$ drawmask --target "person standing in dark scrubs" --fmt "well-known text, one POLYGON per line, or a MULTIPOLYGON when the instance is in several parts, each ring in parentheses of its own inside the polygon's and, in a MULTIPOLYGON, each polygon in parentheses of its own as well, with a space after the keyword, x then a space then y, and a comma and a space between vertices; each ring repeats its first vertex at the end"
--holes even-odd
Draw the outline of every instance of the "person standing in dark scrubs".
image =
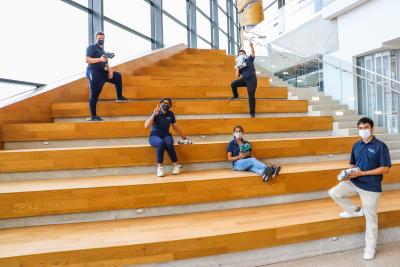
POLYGON ((96 32, 96 44, 88 46, 86 52, 86 63, 88 63, 86 72, 86 76, 89 81, 90 94, 89 103, 90 110, 91 114, 91 118, 88 118, 88 121, 104 121, 97 114, 96 108, 98 99, 103 87, 104 83, 108 82, 114 84, 116 88, 117 95, 116 102, 124 102, 128 100, 122 94, 122 77, 120 73, 112 70, 108 62, 108 58, 104 56, 104 42, 105 34, 102 32, 96 32))
POLYGON ((255 118, 255 110, 256 104, 255 95, 257 87, 257 81, 256 72, 254 64, 255 54, 254 48, 252 43, 250 43, 251 53, 247 58, 246 52, 243 50, 239 50, 239 56, 245 57, 245 66, 240 68, 236 68, 236 77, 240 79, 232 81, 231 85, 233 96, 228 100, 239 100, 238 89, 236 88, 246 86, 247 88, 249 104, 250 116, 255 118))

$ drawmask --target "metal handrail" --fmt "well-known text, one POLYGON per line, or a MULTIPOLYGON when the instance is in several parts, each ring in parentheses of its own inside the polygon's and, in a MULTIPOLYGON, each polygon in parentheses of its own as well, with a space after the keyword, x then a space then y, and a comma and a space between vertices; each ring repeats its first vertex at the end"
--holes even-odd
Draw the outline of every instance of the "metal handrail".
MULTIPOLYGON (((275 49, 273 49, 267 45, 256 42, 253 41, 255 40, 250 40, 253 42, 258 45, 266 47, 268 51, 279 55, 282 57, 289 59, 298 64, 304 64, 307 62, 315 60, 324 63, 342 71, 342 72, 346 72, 352 75, 365 80, 392 91, 396 93, 400 94, 400 91, 393 88, 379 83, 368 78, 353 72, 331 63, 317 57, 311 58, 306 60, 302 62, 299 62, 291 58, 286 56, 279 51, 275 49)), ((246 39, 250 41, 248 38, 244 37, 244 39, 246 39)))
MULTIPOLYGON (((383 75, 367 69, 339 59, 329 55, 322 53, 318 53, 323 56, 328 56, 333 58, 338 61, 343 62, 346 64, 350 65, 355 68, 368 72, 376 76, 382 77, 383 78, 392 82, 394 82, 400 85, 400 81, 396 80, 393 79, 383 75)), ((281 49, 286 50, 295 55, 306 60, 304 62, 310 61, 314 58, 320 59, 314 56, 316 55, 305 56, 300 54, 295 51, 289 49, 283 48, 281 49)), ((260 39, 265 39, 266 37, 255 32, 245 31, 247 33, 253 34, 257 36, 260 39)), ((274 43, 270 43, 273 45, 281 48, 280 46, 274 43)), ((268 45, 262 44, 258 44, 261 45, 265 46, 269 49, 268 45)), ((246 39, 250 41, 252 41, 251 39, 244 37, 244 39, 246 39)), ((287 57, 285 57, 289 59, 291 58, 287 57)), ((300 63, 298 64, 302 64, 304 63, 300 63)))

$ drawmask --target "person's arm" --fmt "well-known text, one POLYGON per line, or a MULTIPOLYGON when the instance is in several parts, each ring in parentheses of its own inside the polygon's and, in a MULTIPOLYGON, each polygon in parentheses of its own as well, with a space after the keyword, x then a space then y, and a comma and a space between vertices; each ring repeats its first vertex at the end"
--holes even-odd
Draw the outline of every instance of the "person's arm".
POLYGON ((186 139, 186 137, 183 133, 179 128, 175 122, 174 124, 173 122, 172 127, 175 131, 181 138, 186 139))
POLYGON ((379 167, 377 168, 372 170, 366 171, 361 171, 350 174, 345 178, 351 179, 356 178, 362 176, 380 175, 382 175, 388 173, 390 169, 390 167, 379 167))
POLYGON ((113 70, 112 70, 110 65, 107 63, 105 66, 106 70, 108 73, 109 80, 110 79, 114 78, 113 77, 113 70))
POLYGON ((252 42, 250 42, 251 54, 250 54, 254 59, 255 55, 255 52, 254 47, 252 42))
POLYGON ((107 58, 103 57, 103 56, 99 58, 94 58, 87 56, 86 57, 86 63, 90 64, 94 64, 102 62, 107 62, 107 58))
POLYGON ((236 78, 239 78, 240 77, 240 73, 239 69, 236 69, 236 78))
POLYGON ((237 156, 236 157, 232 157, 232 152, 227 152, 227 157, 229 162, 230 160, 230 162, 245 158, 246 156, 246 154, 242 153, 241 153, 237 156))
POLYGON ((160 105, 157 105, 157 106, 154 110, 150 117, 145 121, 144 125, 145 129, 148 129, 152 124, 154 120, 154 118, 158 113, 160 109, 160 105))

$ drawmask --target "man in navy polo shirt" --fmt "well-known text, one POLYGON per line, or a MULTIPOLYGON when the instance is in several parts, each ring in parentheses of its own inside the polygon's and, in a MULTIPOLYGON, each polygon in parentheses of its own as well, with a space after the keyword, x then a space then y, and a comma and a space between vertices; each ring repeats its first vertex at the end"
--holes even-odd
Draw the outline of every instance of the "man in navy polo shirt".
POLYGON ((116 102, 123 102, 129 100, 122 96, 122 77, 120 73, 112 70, 108 62, 108 58, 104 56, 104 40, 105 36, 103 32, 97 32, 96 35, 97 42, 93 45, 88 46, 86 52, 86 61, 88 64, 86 74, 87 79, 89 80, 90 94, 89 103, 91 115, 91 118, 87 119, 90 121, 103 121, 97 114, 96 108, 98 99, 103 87, 104 83, 108 82, 114 84, 116 88, 117 96, 116 102))
POLYGON ((236 77, 239 78, 231 83, 231 85, 233 96, 228 100, 239 100, 238 87, 246 86, 247 88, 249 105, 250 115, 251 117, 255 117, 255 108, 256 104, 255 95, 257 87, 257 82, 256 71, 254 65, 255 53, 254 48, 252 43, 250 43, 251 53, 249 57, 246 56, 246 52, 243 50, 239 50, 239 56, 245 57, 245 65, 236 68, 236 77))
POLYGON ((360 135, 362 139, 353 145, 351 154, 350 163, 351 168, 359 167, 360 171, 351 174, 344 180, 330 190, 329 193, 330 196, 344 211, 338 215, 343 218, 359 217, 365 215, 366 223, 364 259, 369 260, 374 259, 378 233, 378 225, 377 204, 382 191, 381 183, 384 175, 389 172, 391 165, 390 155, 387 145, 373 136, 374 124, 370 118, 365 117, 360 119, 357 123, 360 135), (351 201, 350 197, 356 194, 360 196, 362 204, 362 208, 357 206, 351 201))

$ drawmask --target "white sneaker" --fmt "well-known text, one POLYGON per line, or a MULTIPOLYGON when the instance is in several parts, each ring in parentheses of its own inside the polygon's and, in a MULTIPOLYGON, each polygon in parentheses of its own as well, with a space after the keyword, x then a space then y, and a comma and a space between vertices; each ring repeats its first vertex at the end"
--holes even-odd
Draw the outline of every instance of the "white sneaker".
POLYGON ((175 175, 179 175, 180 174, 181 164, 175 164, 173 170, 172 174, 175 175))
POLYGON ((346 211, 341 212, 339 215, 341 218, 345 218, 360 217, 364 216, 364 213, 362 207, 359 211, 355 211, 352 213, 350 213, 346 211))
POLYGON ((157 170, 157 176, 160 177, 164 177, 165 175, 163 168, 164 167, 158 167, 157 170))
POLYGON ((363 259, 368 260, 373 260, 375 257, 376 250, 374 248, 366 247, 364 250, 364 252, 363 259))

